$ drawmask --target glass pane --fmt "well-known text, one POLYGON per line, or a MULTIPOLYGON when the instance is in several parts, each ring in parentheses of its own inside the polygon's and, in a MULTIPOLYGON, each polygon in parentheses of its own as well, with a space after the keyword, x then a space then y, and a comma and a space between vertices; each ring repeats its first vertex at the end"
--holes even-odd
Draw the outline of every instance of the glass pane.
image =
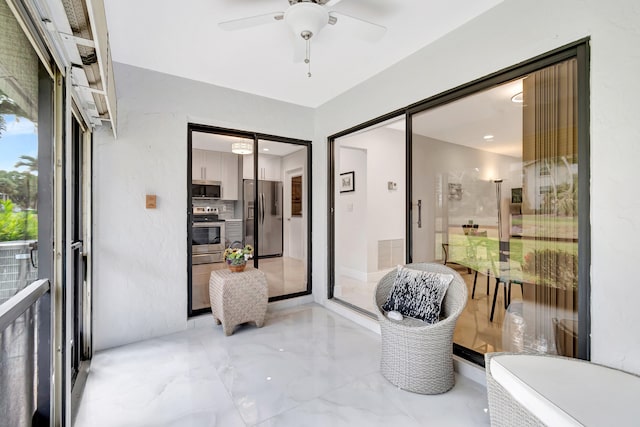
POLYGON ((335 192, 334 196, 334 297, 367 311, 374 313, 373 292, 379 279, 398 264, 404 264, 406 259, 405 248, 406 222, 405 151, 405 119, 392 120, 335 140, 334 147, 335 192))
POLYGON ((3 35, 0 39, 0 303, 4 302, 37 277, 37 252, 38 208, 37 204, 38 144, 37 126, 38 120, 38 79, 39 61, 37 56, 5 2, 0 2, 0 26, 3 35))
MULTIPOLYGON (((253 214, 257 216, 257 228, 253 237, 256 242, 256 253, 258 257, 258 268, 266 273, 269 290, 269 297, 275 297, 307 291, 307 252, 308 242, 307 219, 307 146, 263 140, 258 140, 258 170, 257 181, 245 180, 246 207, 257 199, 257 204, 253 214)), ((252 239, 247 232, 247 240, 252 239)))
POLYGON ((231 247, 240 247, 244 245, 243 230, 244 220, 242 190, 243 175, 252 177, 252 169, 243 166, 243 155, 233 151, 253 149, 253 139, 202 132, 192 132, 192 214, 191 243, 192 257, 191 304, 192 310, 206 309, 210 307, 209 290, 209 279, 211 271, 227 268, 223 258, 224 249, 231 247))
POLYGON ((445 263, 459 272, 468 284, 469 301, 455 331, 454 342, 481 353, 496 351, 530 351, 575 357, 577 349, 578 227, 577 101, 576 63, 574 59, 538 71, 499 86, 415 115, 412 122, 413 210, 413 262, 435 261, 445 263), (417 223, 419 205, 421 212, 421 223, 417 223))

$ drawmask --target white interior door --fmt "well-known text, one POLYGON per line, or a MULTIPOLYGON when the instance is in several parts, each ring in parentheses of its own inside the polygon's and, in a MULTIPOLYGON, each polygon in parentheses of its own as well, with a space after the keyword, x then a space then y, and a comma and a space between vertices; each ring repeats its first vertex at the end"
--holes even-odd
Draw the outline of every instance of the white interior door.
MULTIPOLYGON (((304 248, 306 244, 305 234, 303 229, 304 221, 304 213, 300 216, 294 215, 292 211, 293 198, 292 181, 295 177, 302 177, 303 169, 297 168, 285 172, 285 182, 284 186, 285 198, 285 221, 284 226, 285 256, 296 259, 304 260, 305 254, 304 248)), ((302 186, 304 189, 304 180, 302 186)))

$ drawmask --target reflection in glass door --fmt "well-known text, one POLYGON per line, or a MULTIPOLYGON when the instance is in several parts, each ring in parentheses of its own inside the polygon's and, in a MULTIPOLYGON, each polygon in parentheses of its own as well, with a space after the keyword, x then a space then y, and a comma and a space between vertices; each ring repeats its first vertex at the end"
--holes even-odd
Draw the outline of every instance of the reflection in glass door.
POLYGON ((577 60, 570 59, 450 103, 414 114, 412 118, 412 262, 436 260, 458 270, 469 287, 469 301, 458 323, 454 338, 455 343, 480 354, 495 351, 529 351, 577 357, 578 331, 578 145, 577 60))

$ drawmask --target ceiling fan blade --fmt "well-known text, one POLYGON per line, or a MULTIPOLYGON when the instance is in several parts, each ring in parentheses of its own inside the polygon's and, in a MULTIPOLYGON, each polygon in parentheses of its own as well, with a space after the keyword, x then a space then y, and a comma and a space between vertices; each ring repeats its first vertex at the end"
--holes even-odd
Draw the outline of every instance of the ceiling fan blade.
POLYGON ((266 24, 282 20, 284 17, 284 12, 272 12, 272 13, 243 18, 227 21, 221 22, 218 24, 221 29, 229 31, 239 30, 249 28, 266 24))
POLYGON ((348 27, 353 33, 357 37, 365 41, 372 42, 378 41, 385 33, 387 29, 383 26, 358 18, 331 10, 330 16, 335 17, 337 20, 336 24, 342 26, 348 27))

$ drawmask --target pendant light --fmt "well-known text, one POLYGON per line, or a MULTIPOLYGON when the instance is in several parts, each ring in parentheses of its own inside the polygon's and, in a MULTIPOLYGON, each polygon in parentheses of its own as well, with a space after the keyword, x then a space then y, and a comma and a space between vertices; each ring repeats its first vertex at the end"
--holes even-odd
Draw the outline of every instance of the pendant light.
POLYGON ((252 154, 253 150, 253 143, 241 141, 242 142, 233 142, 232 145, 232 153, 243 155, 252 154))

